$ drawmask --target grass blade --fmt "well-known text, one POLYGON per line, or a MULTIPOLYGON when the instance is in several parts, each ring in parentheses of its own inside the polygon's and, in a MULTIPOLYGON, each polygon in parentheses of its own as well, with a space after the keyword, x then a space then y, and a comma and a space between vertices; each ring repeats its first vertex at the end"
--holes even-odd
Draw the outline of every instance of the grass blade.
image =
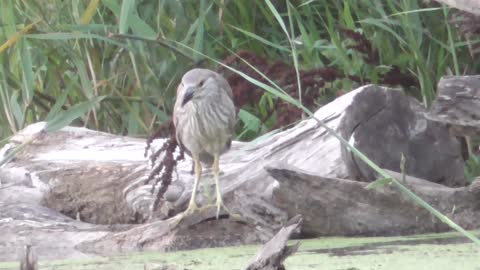
POLYGON ((15 119, 16 127, 18 128, 22 127, 25 120, 25 112, 22 108, 18 101, 19 95, 19 91, 15 91, 10 98, 10 100, 9 107, 14 119, 15 119))
POLYGON ((24 40, 21 44, 22 50, 21 58, 22 64, 22 69, 23 73, 22 80, 23 84, 22 91, 23 102, 25 107, 29 106, 30 103, 33 97, 34 87, 34 78, 32 62, 30 50, 28 41, 24 40))
POLYGON ((69 109, 61 113, 56 115, 49 120, 45 128, 45 132, 52 132, 60 129, 70 124, 74 120, 86 114, 89 110, 93 109, 95 105, 105 98, 105 96, 99 96, 87 101, 79 103, 73 106, 69 109))
POLYGON ((1 53, 7 49, 15 44, 22 36, 26 34, 34 28, 34 26, 40 22, 40 20, 37 21, 28 25, 20 31, 15 34, 11 37, 3 44, 0 47, 0 53, 1 53))
POLYGON ((119 20, 119 32, 120 34, 124 34, 128 32, 129 24, 129 18, 134 8, 135 4, 135 0, 124 0, 121 8, 119 20))
POLYGON ((452 56, 452 59, 454 67, 455 75, 461 75, 459 66, 456 52, 455 47, 455 42, 453 38, 452 30, 450 24, 449 22, 448 24, 448 7, 445 5, 443 5, 443 12, 444 16, 446 19, 446 25, 448 36, 448 41, 450 48, 450 52, 452 56))
POLYGON ((54 117, 60 113, 66 101, 68 96, 72 89, 72 87, 68 87, 70 88, 65 89, 62 93, 56 100, 55 104, 53 106, 50 110, 45 119, 47 122, 52 120, 54 117))
POLYGON ((366 18, 368 19, 361 20, 360 23, 363 23, 373 25, 378 27, 379 28, 384 30, 392 35, 403 45, 407 45, 407 42, 395 31, 390 27, 388 27, 385 23, 389 24, 389 22, 384 21, 386 20, 382 20, 371 18, 366 18))
POLYGON ((250 130, 256 132, 260 129, 261 123, 260 119, 249 112, 245 110, 241 109, 240 108, 238 115, 239 119, 245 124, 247 130, 250 130))
MULTIPOLYGON (((155 39, 157 35, 156 31, 151 28, 146 22, 142 20, 135 14, 130 13, 127 19, 129 27, 133 29, 133 32, 140 35, 144 38, 155 39)), ((116 17, 121 17, 121 7, 118 5, 116 0, 103 0, 102 3, 113 12, 116 17)), ((124 3, 130 1, 128 0, 124 0, 124 3)))
POLYGON ((44 134, 44 132, 41 132, 36 134, 30 138, 19 145, 10 150, 7 154, 3 156, 3 157, 0 161, 0 167, 9 162, 10 161, 27 146, 33 142, 35 140, 44 134))
POLYGON ((246 35, 247 36, 259 41, 260 42, 268 46, 270 46, 280 51, 289 52, 291 52, 286 48, 284 47, 269 41, 269 40, 266 39, 253 33, 242 29, 232 25, 227 25, 227 26, 236 30, 246 35))
POLYGON ((96 11, 96 9, 100 1, 101 0, 91 0, 84 13, 80 21, 81 24, 85 25, 90 23, 96 11))
MULTIPOLYGON (((294 66, 296 72, 297 84, 298 90, 299 102, 302 103, 301 86, 301 80, 300 76, 298 60, 296 48, 295 44, 292 39, 293 33, 290 35, 280 15, 273 4, 269 1, 271 0, 266 0, 266 2, 271 11, 284 32, 285 33, 290 44, 292 55, 294 66)), ((288 0, 287 3, 288 16, 290 24, 293 22, 292 17, 291 10, 292 6, 290 2, 288 0)), ((290 25, 291 31, 293 31, 293 25, 290 25)))

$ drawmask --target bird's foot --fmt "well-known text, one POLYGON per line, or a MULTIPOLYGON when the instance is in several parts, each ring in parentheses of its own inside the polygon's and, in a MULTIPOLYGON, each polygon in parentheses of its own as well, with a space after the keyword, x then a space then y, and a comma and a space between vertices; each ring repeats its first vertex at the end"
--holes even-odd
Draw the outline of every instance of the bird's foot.
POLYGON ((172 225, 176 226, 177 225, 186 217, 202 209, 200 208, 199 208, 195 202, 190 202, 186 210, 181 213, 177 215, 172 218, 172 225))
POLYGON ((222 207, 225 213, 226 212, 229 216, 230 218, 235 219, 241 221, 243 221, 242 217, 238 214, 233 213, 228 207, 226 207, 222 199, 218 199, 217 197, 217 200, 215 204, 211 204, 201 208, 210 208, 215 207, 216 209, 216 219, 218 220, 220 216, 221 211, 222 207))

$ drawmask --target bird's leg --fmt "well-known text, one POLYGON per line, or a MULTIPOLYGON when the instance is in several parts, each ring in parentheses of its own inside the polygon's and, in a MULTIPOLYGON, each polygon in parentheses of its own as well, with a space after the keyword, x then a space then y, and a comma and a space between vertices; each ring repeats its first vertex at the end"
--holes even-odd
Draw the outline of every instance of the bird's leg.
POLYGON ((202 172, 202 167, 200 162, 198 156, 193 156, 195 177, 193 189, 187 209, 177 217, 178 222, 182 220, 185 217, 193 213, 199 209, 195 201, 196 195, 198 188, 202 172))
POLYGON ((220 190, 219 179, 220 172, 219 167, 219 156, 218 154, 214 156, 214 160, 212 169, 215 181, 216 189, 216 206, 217 210, 216 215, 217 221, 219 218, 221 206, 231 217, 240 219, 240 216, 232 213, 224 204, 220 190))
POLYGON ((195 177, 194 184, 191 197, 190 200, 187 210, 191 210, 195 211, 198 208, 195 201, 196 196, 196 192, 197 192, 200 180, 202 173, 202 166, 197 156, 194 161, 194 165, 195 177))
POLYGON ((219 218, 220 210, 221 206, 225 206, 224 205, 222 197, 220 190, 219 181, 219 155, 215 155, 212 169, 214 175, 216 190, 216 204, 217 210, 216 215, 217 221, 219 218))

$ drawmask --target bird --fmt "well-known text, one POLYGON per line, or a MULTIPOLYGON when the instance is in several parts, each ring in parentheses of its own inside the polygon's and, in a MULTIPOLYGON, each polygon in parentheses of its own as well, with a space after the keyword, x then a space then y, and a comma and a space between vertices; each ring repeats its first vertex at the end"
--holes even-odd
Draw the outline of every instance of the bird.
POLYGON ((175 128, 175 137, 180 147, 194 160, 194 185, 187 209, 179 215, 180 219, 199 210, 195 200, 202 173, 202 165, 211 166, 216 186, 216 216, 218 220, 222 207, 230 216, 234 216, 224 204, 219 186, 220 174, 219 163, 220 155, 230 149, 236 120, 236 111, 231 87, 223 76, 209 69, 195 68, 184 74, 177 89, 176 99, 173 114, 173 120, 175 128))

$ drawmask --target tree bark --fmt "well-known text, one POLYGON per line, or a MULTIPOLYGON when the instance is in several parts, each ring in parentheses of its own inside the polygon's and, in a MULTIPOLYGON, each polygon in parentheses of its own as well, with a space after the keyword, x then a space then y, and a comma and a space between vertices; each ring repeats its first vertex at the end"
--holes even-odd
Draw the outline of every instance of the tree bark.
POLYGON ((285 270, 283 263, 287 257, 291 255, 297 251, 299 246, 299 242, 293 245, 287 246, 287 242, 293 233, 300 227, 301 222, 301 218, 298 214, 290 220, 269 242, 267 242, 253 259, 251 263, 244 269, 249 270, 285 270))
MULTIPOLYGON (((279 188, 274 190, 273 199, 281 209, 285 210, 290 216, 298 214, 302 216, 305 221, 302 227, 302 235, 309 237, 313 237, 321 235, 349 235, 353 236, 362 235, 376 236, 381 235, 396 235, 429 232, 439 232, 447 230, 448 226, 432 216, 428 211, 420 207, 400 193, 392 185, 372 190, 366 188, 366 183, 344 179, 322 177, 317 175, 313 175, 294 167, 283 164, 265 168, 273 177, 279 181, 279 188), (310 195, 305 199, 305 194, 310 195)), ((473 229, 480 220, 478 213, 479 199, 478 191, 466 187, 460 188, 450 188, 408 175, 404 184, 412 191, 425 200, 436 209, 446 214, 451 218, 466 228, 473 229)), ((390 171, 391 176, 401 179, 400 174, 390 171)))
POLYGON ((453 134, 460 136, 471 136, 480 134, 480 75, 472 76, 446 76, 442 77, 438 84, 437 91, 437 96, 427 116, 430 119, 450 126, 453 134))
POLYGON ((442 3, 447 5, 472 14, 480 15, 480 2, 477 0, 436 0, 437 2, 442 3))

